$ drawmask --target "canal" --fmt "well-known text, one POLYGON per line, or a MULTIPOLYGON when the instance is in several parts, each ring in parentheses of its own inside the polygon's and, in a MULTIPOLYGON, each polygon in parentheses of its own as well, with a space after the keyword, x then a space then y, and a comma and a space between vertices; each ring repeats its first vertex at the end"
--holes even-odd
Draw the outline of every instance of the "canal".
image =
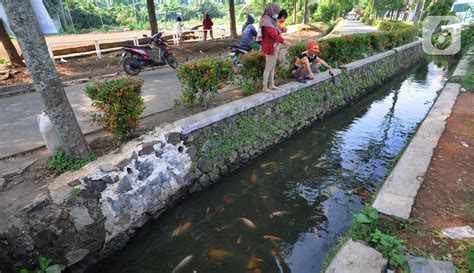
POLYGON ((142 272, 169 273, 185 258, 184 265, 173 272, 202 273, 282 272, 305 273, 319 272, 333 245, 350 227, 353 213, 362 207, 365 200, 383 179, 390 167, 427 113, 445 82, 444 69, 427 60, 387 83, 358 102, 303 131, 259 157, 249 165, 230 175, 206 191, 194 195, 176 205, 138 233, 126 247, 109 258, 91 267, 87 272, 142 272))

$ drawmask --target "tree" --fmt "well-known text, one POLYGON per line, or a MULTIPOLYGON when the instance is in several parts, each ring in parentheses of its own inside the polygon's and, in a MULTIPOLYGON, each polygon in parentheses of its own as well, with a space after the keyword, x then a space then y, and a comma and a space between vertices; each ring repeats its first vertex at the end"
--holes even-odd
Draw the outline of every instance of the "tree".
POLYGON ((304 5, 303 20, 303 24, 308 24, 308 0, 304 0, 304 5))
POLYGON ((293 0, 293 24, 296 24, 297 10, 297 0, 293 0))
POLYGON ((0 19, 0 40, 2 43, 8 55, 10 62, 15 65, 24 66, 24 64, 16 49, 11 40, 6 30, 2 19, 0 19))
POLYGON ((63 87, 48 51, 44 37, 36 19, 31 20, 31 15, 34 14, 30 1, 6 0, 1 0, 13 31, 22 50, 25 61, 30 74, 34 82, 36 91, 40 94, 48 115, 59 138, 61 146, 68 155, 74 158, 86 159, 90 154, 90 149, 82 133, 70 104, 67 98, 63 87))
POLYGON ((234 0, 229 0, 229 8, 230 26, 230 30, 231 38, 236 39, 237 37, 236 23, 235 12, 235 7, 234 0))
POLYGON ((154 0, 147 0, 147 6, 148 14, 151 30, 151 34, 153 35, 157 33, 158 33, 158 29, 156 16, 154 0))

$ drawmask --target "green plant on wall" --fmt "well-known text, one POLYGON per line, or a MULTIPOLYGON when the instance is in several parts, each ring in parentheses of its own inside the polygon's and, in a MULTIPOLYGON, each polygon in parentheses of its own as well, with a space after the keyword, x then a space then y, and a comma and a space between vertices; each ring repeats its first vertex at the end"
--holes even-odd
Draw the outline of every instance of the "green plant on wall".
POLYGON ((28 269, 24 268, 20 270, 20 273, 58 273, 62 272, 65 268, 64 266, 56 264, 55 265, 51 265, 52 260, 44 257, 40 256, 38 261, 38 265, 34 270, 30 271, 28 269))

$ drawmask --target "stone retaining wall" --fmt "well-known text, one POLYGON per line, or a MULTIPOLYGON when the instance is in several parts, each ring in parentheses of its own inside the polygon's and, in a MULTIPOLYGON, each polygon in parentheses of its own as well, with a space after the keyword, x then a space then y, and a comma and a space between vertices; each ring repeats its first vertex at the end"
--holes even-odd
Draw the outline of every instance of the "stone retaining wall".
POLYGON ((315 79, 305 84, 294 82, 283 85, 279 91, 257 94, 207 111, 159 128, 126 144, 117 151, 104 156, 77 171, 63 174, 36 195, 35 199, 0 222, 0 269, 3 273, 31 264, 40 254, 70 267, 71 271, 81 271, 89 264, 93 263, 125 245, 133 234, 147 222, 154 219, 180 199, 205 188, 299 130, 328 115, 332 112, 356 100, 367 92, 420 60, 423 56, 420 41, 349 64, 335 70, 333 79, 327 72, 318 74, 315 79))

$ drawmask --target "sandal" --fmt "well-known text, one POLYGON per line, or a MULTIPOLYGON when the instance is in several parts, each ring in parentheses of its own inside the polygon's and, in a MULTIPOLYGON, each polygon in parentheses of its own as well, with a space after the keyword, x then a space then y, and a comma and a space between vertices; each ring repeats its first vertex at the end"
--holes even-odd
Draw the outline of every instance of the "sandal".
POLYGON ((308 82, 304 79, 297 79, 297 81, 304 84, 308 82))

